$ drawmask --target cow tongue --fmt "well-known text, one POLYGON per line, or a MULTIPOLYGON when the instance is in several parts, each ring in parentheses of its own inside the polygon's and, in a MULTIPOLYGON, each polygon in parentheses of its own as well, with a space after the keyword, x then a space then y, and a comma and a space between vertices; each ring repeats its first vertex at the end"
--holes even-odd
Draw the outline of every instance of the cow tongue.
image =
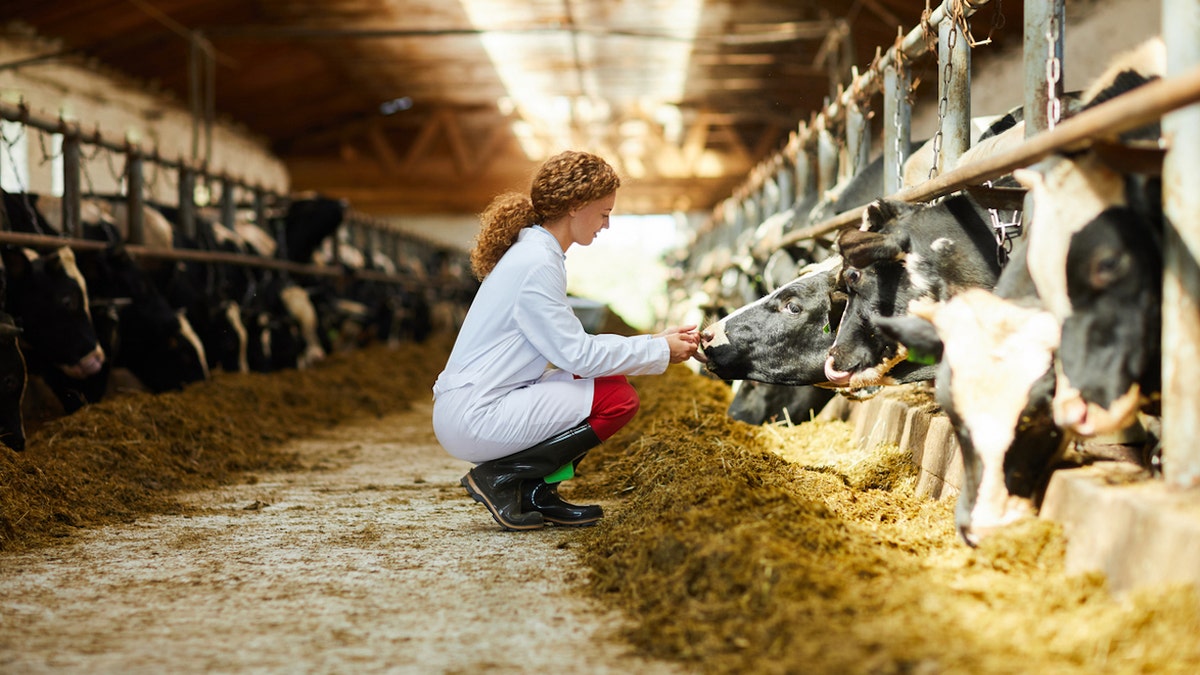
POLYGON ((824 369, 826 377, 830 383, 841 386, 845 386, 849 384, 851 373, 847 371, 842 371, 835 369, 833 356, 829 356, 826 361, 824 369))

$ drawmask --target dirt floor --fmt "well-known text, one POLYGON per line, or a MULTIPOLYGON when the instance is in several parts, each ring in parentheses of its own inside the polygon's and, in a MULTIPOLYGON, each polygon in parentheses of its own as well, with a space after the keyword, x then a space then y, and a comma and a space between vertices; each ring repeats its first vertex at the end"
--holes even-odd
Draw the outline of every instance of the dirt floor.
POLYGON ((304 468, 297 472, 252 474, 235 485, 183 495, 183 514, 154 516, 80 532, 67 543, 0 557, 0 671, 7 673, 70 672, 107 673, 291 672, 502 673, 549 672, 672 673, 680 669, 639 659, 613 634, 621 616, 569 588, 585 583, 570 532, 550 529, 532 536, 501 532, 482 508, 468 499, 457 481, 469 466, 444 454, 431 433, 429 404, 421 403, 410 411, 329 429, 285 446, 304 468))
POLYGON ((1099 576, 1064 574, 1062 533, 1044 521, 1025 522, 973 551, 956 539, 951 504, 915 497, 915 474, 908 457, 893 447, 855 448, 845 422, 749 426, 727 418, 729 387, 676 366, 663 376, 633 378, 643 403, 635 421, 589 455, 564 495, 605 505, 608 515, 597 527, 505 534, 457 483, 468 466, 440 451, 430 429, 429 386, 446 357, 445 344, 340 355, 309 371, 221 377, 175 395, 122 395, 36 429, 25 453, 0 452, 0 673, 562 672, 567 673, 1200 673, 1200 599, 1191 588, 1165 588, 1114 599, 1099 576))

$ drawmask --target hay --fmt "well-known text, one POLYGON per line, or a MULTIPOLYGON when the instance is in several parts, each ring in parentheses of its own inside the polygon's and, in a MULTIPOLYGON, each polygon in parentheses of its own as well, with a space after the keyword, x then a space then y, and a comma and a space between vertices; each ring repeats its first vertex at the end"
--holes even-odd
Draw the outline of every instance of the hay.
POLYGON ((861 449, 850 446, 850 427, 841 421, 752 427, 724 417, 730 394, 723 386, 674 366, 664 377, 634 378, 644 405, 632 424, 588 456, 576 494, 622 499, 599 526, 579 534, 579 550, 594 572, 587 592, 635 617, 625 636, 646 654, 681 661, 706 673, 1193 672, 1200 666, 1200 602, 1190 590, 1144 593, 1124 603, 1111 599, 1100 576, 1066 576, 1061 533, 1053 524, 1038 520, 1002 533, 978 550, 967 549, 955 536, 951 504, 915 497, 912 463, 897 448, 861 449))
POLYGON ((122 394, 50 422, 31 432, 25 453, 15 453, 0 447, 0 549, 42 545, 82 528, 130 520, 140 513, 180 512, 174 491, 210 487, 241 478, 244 472, 299 468, 293 456, 280 450, 282 442, 361 415, 377 416, 405 409, 416 397, 429 397, 431 384, 449 352, 436 342, 390 350, 382 346, 333 356, 313 368, 268 374, 219 374, 213 379, 170 394, 122 394))

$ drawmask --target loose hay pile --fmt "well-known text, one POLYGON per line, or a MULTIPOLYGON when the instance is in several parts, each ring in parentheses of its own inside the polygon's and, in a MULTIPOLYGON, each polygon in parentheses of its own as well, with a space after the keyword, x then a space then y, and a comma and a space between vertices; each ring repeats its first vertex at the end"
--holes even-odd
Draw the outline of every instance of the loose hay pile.
POLYGON ((0 549, 41 544, 79 528, 126 520, 145 512, 172 512, 180 510, 171 492, 219 485, 246 471, 297 468, 294 457, 279 450, 282 442, 360 415, 376 416, 405 409, 412 400, 429 397, 431 384, 449 355, 445 345, 406 345, 396 350, 379 347, 333 356, 312 369, 263 374, 223 374, 177 393, 120 395, 48 423, 30 434, 27 450, 18 454, 0 446, 0 549))
MULTIPOLYGON (((592 573, 589 592, 623 609, 634 621, 627 638, 647 654, 683 661, 697 671, 717 673, 1085 673, 1200 672, 1200 617, 1191 591, 1142 594, 1123 604, 1110 598, 1100 577, 1064 575, 1062 538, 1052 526, 1037 521, 991 540, 976 552, 959 543, 953 531, 952 505, 913 497, 914 476, 905 454, 894 448, 869 451, 850 449, 850 428, 839 421, 754 427, 727 419, 728 388, 675 366, 663 377, 633 378, 644 402, 635 422, 590 454, 569 494, 619 499, 600 526, 571 533, 592 573)), ((80 528, 133 518, 140 513, 181 511, 173 492, 244 479, 245 471, 298 468, 296 458, 280 450, 281 442, 360 415, 382 415, 425 397, 448 352, 445 344, 391 350, 376 348, 332 358, 314 370, 260 375, 222 376, 174 395, 121 396, 52 423, 32 434, 26 454, 0 451, 0 549, 44 544, 80 528)))
POLYGON ((1200 672, 1200 605, 1190 590, 1142 594, 1125 603, 1111 599, 1100 576, 1065 576, 1062 538, 1056 527, 1039 520, 997 536, 975 552, 959 542, 953 530, 952 504, 914 497, 914 471, 898 448, 852 451, 848 424, 819 421, 795 427, 751 427, 725 417, 729 394, 725 386, 675 367, 664 377, 634 378, 642 397, 642 411, 630 426, 589 455, 575 495, 621 496, 621 503, 600 526, 579 536, 584 557, 594 571, 590 592, 637 618, 627 637, 649 655, 689 662, 700 671, 718 673, 827 673, 1200 672))

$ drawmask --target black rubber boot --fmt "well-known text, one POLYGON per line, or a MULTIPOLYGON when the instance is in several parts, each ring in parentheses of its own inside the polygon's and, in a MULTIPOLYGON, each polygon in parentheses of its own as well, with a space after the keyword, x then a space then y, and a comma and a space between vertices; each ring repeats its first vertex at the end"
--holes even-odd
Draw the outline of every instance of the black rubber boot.
POLYGON ((579 460, 591 449, 600 443, 600 439, 586 421, 532 447, 509 456, 477 464, 460 482, 472 497, 486 507, 499 525, 508 530, 525 530, 542 528, 545 523, 543 514, 536 510, 522 510, 523 481, 544 483, 543 478, 568 463, 579 460))
POLYGON ((597 505, 576 505, 563 500, 557 490, 559 484, 540 481, 528 481, 523 489, 522 510, 539 512, 545 522, 565 526, 584 526, 594 524, 603 517, 603 509, 597 505))

